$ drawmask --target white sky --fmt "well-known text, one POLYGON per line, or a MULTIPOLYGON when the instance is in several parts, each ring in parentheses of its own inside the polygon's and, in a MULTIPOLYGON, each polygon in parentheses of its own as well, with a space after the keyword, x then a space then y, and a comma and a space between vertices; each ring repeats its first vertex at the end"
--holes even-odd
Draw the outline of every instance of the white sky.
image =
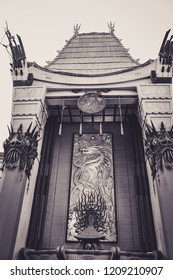
MULTIPOLYGON (((130 53, 134 59, 140 58, 141 63, 146 61, 151 58, 157 58, 159 49, 166 31, 171 28, 173 33, 173 0, 13 0, 0 0, 0 42, 6 45, 7 41, 5 37, 3 41, 5 22, 6 19, 12 35, 19 34, 22 39, 28 61, 35 61, 43 67, 46 60, 52 60, 57 54, 56 50, 61 50, 65 44, 65 40, 70 39, 73 34, 73 26, 77 23, 81 24, 80 32, 90 32, 94 31, 101 32, 108 32, 107 22, 115 22, 115 35, 122 40, 124 46, 130 49, 130 53)), ((9 57, 4 47, 0 45, 0 117, 0 151, 3 151, 2 147, 2 143, 8 136, 7 126, 10 122, 11 115, 12 93, 12 81, 10 73, 9 57)))

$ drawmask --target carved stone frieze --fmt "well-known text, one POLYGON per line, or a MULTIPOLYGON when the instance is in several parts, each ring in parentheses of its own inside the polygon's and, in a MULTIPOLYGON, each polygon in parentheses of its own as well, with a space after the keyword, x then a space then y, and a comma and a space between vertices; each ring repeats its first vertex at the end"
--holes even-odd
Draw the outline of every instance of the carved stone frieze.
POLYGON ((150 165, 152 172, 153 179, 154 179, 156 174, 159 169, 164 167, 169 168, 173 168, 173 126, 170 131, 166 131, 166 130, 164 125, 162 121, 160 128, 160 131, 156 131, 156 127, 155 129, 153 122, 151 126, 151 127, 147 125, 146 137, 145 144, 145 148, 146 155, 150 165))
POLYGON ((31 123, 30 125, 25 133, 23 132, 22 123, 18 128, 17 132, 14 132, 12 125, 10 130, 9 128, 9 136, 5 141, 3 145, 4 149, 4 152, 3 167, 5 166, 9 169, 11 170, 19 166, 20 171, 21 170, 25 170, 26 173, 28 178, 29 178, 32 166, 37 155, 37 151, 38 139, 37 141, 38 132, 36 131, 36 127, 31 131, 30 132, 31 127, 31 123))

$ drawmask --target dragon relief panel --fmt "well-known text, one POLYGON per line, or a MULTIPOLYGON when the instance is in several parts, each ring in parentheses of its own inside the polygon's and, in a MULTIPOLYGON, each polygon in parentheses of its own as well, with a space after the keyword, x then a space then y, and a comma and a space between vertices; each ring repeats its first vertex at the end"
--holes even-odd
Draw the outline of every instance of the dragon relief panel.
POLYGON ((117 241, 116 226, 115 199, 113 166, 112 145, 112 134, 106 134, 101 135, 97 134, 84 134, 81 136, 77 134, 74 134, 74 141, 72 163, 69 208, 68 219, 67 240, 72 241, 76 240, 75 236, 79 234, 89 226, 89 220, 92 215, 93 225, 96 231, 105 235, 105 241, 117 241))

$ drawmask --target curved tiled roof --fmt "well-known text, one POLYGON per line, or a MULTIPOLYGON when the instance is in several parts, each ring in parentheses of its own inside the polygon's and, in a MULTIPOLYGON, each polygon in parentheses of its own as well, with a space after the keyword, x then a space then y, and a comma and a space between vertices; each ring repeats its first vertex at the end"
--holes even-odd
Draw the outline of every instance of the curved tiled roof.
POLYGON ((75 74, 81 75, 96 75, 113 73, 125 70, 139 66, 139 63, 132 58, 128 52, 121 43, 119 39, 113 34, 107 33, 101 33, 94 32, 90 33, 83 33, 74 35, 67 43, 55 59, 46 66, 47 69, 59 72, 75 74))

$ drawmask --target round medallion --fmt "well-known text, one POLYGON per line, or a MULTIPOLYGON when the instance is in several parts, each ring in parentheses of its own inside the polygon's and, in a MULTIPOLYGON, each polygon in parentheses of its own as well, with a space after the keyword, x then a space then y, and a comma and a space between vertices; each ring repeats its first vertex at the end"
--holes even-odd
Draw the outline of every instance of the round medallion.
POLYGON ((93 114, 97 113, 101 111, 105 108, 106 104, 106 102, 105 98, 101 95, 97 93, 93 92, 92 92, 82 95, 78 100, 78 108, 83 112, 89 114, 93 114))

